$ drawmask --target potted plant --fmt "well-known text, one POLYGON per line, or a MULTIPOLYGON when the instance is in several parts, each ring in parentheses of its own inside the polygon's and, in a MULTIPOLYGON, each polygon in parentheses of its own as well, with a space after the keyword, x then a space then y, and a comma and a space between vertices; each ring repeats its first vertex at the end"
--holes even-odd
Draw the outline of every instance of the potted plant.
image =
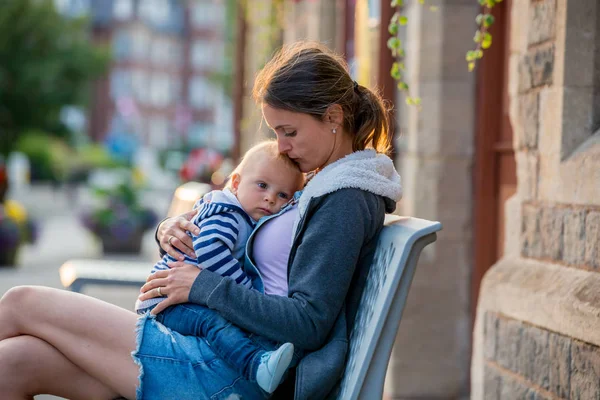
POLYGON ((82 214, 82 221, 84 226, 100 239, 105 253, 140 253, 143 234, 149 229, 155 226, 157 219, 156 215, 151 209, 141 206, 139 199, 139 189, 130 181, 118 183, 113 188, 96 188, 95 192, 100 202, 99 206, 82 214))
POLYGON ((37 226, 34 222, 28 215, 24 207, 16 201, 11 200, 7 200, 0 204, 0 266, 12 266, 16 265, 16 258, 21 245, 28 243, 34 243, 37 238, 37 226))

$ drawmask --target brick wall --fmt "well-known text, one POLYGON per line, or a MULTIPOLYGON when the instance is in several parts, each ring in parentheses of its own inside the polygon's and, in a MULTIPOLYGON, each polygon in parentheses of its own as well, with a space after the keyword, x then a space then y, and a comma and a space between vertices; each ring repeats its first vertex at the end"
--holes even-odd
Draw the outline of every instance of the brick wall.
POLYGON ((598 347, 519 321, 505 317, 497 313, 487 312, 485 316, 484 367, 484 391, 486 400, 514 400, 518 399, 533 400, 570 399, 577 400, 600 399, 600 352, 598 347))

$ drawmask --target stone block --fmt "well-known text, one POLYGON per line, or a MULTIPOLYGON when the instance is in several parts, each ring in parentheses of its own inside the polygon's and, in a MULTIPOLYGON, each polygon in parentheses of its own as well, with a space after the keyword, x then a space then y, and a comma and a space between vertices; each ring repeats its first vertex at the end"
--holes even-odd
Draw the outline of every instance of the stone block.
POLYGON ((528 44, 530 45, 540 43, 554 38, 556 25, 556 0, 544 0, 546 1, 532 2, 530 3, 529 16, 528 39, 528 44))
POLYGON ((494 368, 488 365, 485 365, 484 370, 484 400, 500 400, 500 393, 502 382, 502 378, 497 369, 494 368))
POLYGON ((596 211, 592 211, 587 214, 585 222, 585 264, 594 268, 600 268, 600 212, 596 211))
POLYGON ((503 376, 500 391, 500 400, 537 400, 536 396, 537 392, 532 388, 528 386, 523 382, 509 377, 507 376, 503 376))
POLYGON ((586 210, 566 210, 564 217, 563 250, 563 261, 573 265, 583 265, 585 262, 585 228, 586 210))
POLYGON ((537 153, 538 152, 518 151, 515 153, 516 161, 516 168, 518 185, 517 189, 521 199, 524 201, 530 201, 536 199, 538 192, 539 170, 539 157, 537 153))
POLYGON ((542 244, 542 257, 557 261, 562 259, 563 247, 563 228, 564 224, 563 222, 565 210, 561 208, 551 207, 544 207, 541 212, 540 227, 540 232, 542 244))
POLYGON ((600 399, 600 350, 598 347, 574 340, 572 344, 570 399, 575 400, 600 399))
POLYGON ((517 372, 527 380, 533 383, 537 386, 547 390, 549 386, 549 366, 550 362, 548 344, 548 331, 529 325, 524 325, 521 332, 520 349, 517 361, 517 372))
POLYGON ((571 339, 568 337, 550 332, 548 340, 549 348, 549 358, 552 362, 549 369, 549 391, 560 398, 569 398, 570 393, 571 357, 571 339))
POLYGON ((549 85, 553 83, 553 77, 555 57, 555 44, 549 44, 551 45, 537 47, 531 50, 522 58, 519 73, 524 75, 523 76, 520 82, 519 92, 525 92, 531 88, 545 85, 549 85))
POLYGON ((542 214, 539 208, 530 204, 524 204, 522 214, 521 241, 521 254, 525 257, 539 258, 543 255, 542 248, 542 244, 540 231, 541 217, 542 214))
POLYGON ((485 313, 484 336, 484 358, 487 360, 496 360, 496 354, 497 342, 496 338, 497 334, 498 318, 497 314, 488 311, 485 313))
POLYGON ((527 93, 519 96, 520 107, 519 110, 519 116, 523 129, 519 138, 519 148, 537 149, 538 145, 539 119, 539 93, 527 93))
POLYGON ((518 364, 517 362, 521 344, 521 338, 523 326, 521 322, 511 319, 499 318, 497 328, 497 343, 496 360, 499 365, 516 373, 518 369, 518 364))

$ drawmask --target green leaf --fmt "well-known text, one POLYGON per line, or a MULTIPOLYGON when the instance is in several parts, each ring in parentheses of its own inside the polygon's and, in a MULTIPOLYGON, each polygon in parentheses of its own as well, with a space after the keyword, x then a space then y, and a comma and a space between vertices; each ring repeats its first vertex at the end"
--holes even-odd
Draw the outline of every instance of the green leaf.
POLYGON ((491 46, 492 42, 492 36, 490 33, 486 32, 484 35, 482 42, 482 47, 483 49, 487 49, 491 46))
POLYGON ((478 0, 479 4, 482 6, 484 6, 487 0, 478 0))
POLYGON ((403 0, 392 0, 391 5, 391 7, 402 7, 403 5, 403 0))
POLYGON ((482 39, 481 33, 478 29, 478 32, 477 30, 473 39, 474 42, 479 43, 482 39))
POLYGON ((399 82, 397 86, 399 90, 404 91, 408 91, 409 87, 407 83, 405 82, 399 82))
POLYGON ((399 80, 401 77, 401 72, 399 66, 400 65, 396 62, 394 62, 390 71, 390 75, 396 80, 399 80))
POLYGON ((407 24, 408 20, 409 19, 405 16, 401 16, 399 19, 399 24, 404 26, 405 25, 407 24))
POLYGON ((388 39, 387 43, 387 47, 392 50, 397 50, 401 45, 401 41, 400 39, 396 37, 391 37, 393 38, 388 39))
POLYGON ((489 27, 494 23, 495 19, 491 14, 486 14, 484 18, 484 19, 483 23, 485 27, 489 27))
POLYGON ((475 66, 475 62, 469 62, 468 64, 468 68, 469 72, 472 72, 474 70, 475 66))
POLYGON ((388 27, 388 32, 392 35, 397 35, 399 30, 399 26, 397 23, 391 22, 388 27))
POLYGON ((477 25, 482 25, 484 16, 483 14, 478 14, 476 18, 476 21, 477 25))

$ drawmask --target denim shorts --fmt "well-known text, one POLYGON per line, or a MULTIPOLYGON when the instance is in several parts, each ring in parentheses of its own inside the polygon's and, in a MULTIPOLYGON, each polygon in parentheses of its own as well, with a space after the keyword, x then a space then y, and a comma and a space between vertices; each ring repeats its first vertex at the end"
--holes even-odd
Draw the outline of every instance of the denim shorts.
POLYGON ((167 328, 148 313, 139 317, 137 325, 137 348, 132 354, 133 359, 140 368, 139 383, 136 396, 137 400, 166 400, 227 399, 231 400, 242 399, 265 399, 270 396, 256 384, 245 379, 224 361, 216 356, 207 342, 200 337, 182 335, 167 328))

